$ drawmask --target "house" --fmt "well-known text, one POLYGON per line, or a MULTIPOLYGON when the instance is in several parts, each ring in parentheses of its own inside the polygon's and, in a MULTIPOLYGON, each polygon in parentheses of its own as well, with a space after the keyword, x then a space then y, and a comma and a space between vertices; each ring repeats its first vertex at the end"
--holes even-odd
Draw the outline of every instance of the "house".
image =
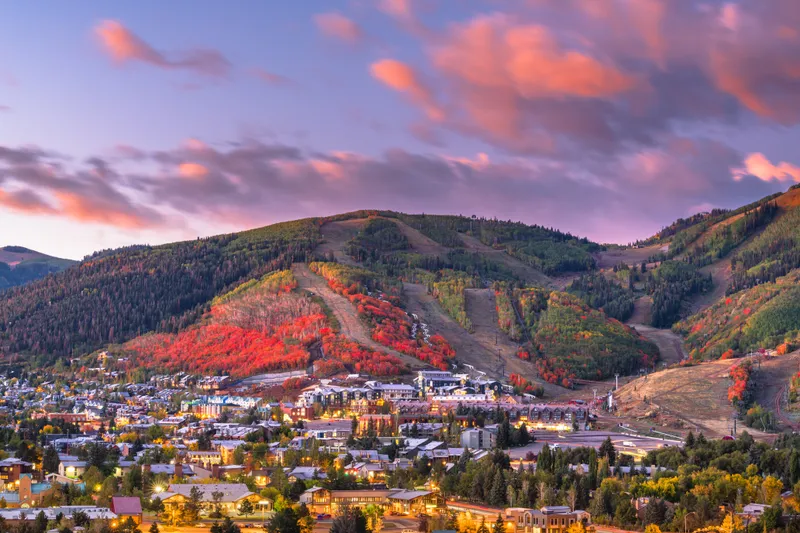
POLYGON ((177 514, 190 498, 191 492, 195 488, 200 491, 202 512, 207 512, 214 506, 219 506, 225 512, 235 515, 243 501, 248 500, 255 505, 261 500, 259 495, 249 491, 246 485, 242 483, 217 483, 215 484, 172 484, 159 496, 165 507, 165 511, 169 514, 177 514), (218 499, 214 500, 216 495, 218 499))
POLYGON ((75 479, 80 477, 84 474, 88 467, 88 463, 86 461, 76 460, 62 460, 59 466, 58 474, 62 476, 75 479))
POLYGON ((125 522, 130 517, 138 526, 142 521, 142 512, 141 501, 139 497, 118 497, 116 496, 111 498, 110 510, 119 517, 120 522, 125 522))
POLYGON ((326 477, 326 475, 319 467, 296 467, 287 474, 288 481, 292 483, 296 482, 297 480, 306 481, 316 479, 321 479, 326 477))
POLYGON ((433 512, 444 507, 444 501, 440 493, 431 491, 421 490, 404 490, 400 491, 396 491, 388 497, 388 506, 392 513, 396 514, 417 516, 421 514, 428 514, 432 516, 433 512))

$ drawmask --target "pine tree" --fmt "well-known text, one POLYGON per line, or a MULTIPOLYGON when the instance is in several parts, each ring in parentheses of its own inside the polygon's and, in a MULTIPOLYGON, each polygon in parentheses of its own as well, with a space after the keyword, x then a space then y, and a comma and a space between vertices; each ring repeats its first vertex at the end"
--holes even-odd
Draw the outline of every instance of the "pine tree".
POLYGON ((503 475, 502 470, 498 468, 495 473, 490 494, 489 504, 498 506, 505 503, 506 488, 503 475))
POLYGON ((504 533, 505 529, 505 522, 500 513, 499 515, 499 512, 496 520, 493 526, 492 533, 504 533))

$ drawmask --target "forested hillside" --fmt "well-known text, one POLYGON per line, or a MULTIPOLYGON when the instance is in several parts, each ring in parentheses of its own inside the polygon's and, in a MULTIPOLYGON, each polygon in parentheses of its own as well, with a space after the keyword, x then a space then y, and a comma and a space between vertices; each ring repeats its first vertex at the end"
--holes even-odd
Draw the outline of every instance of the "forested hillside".
POLYGON ((795 349, 800 339, 800 270, 794 270, 779 279, 728 296, 713 306, 675 325, 675 329, 686 337, 686 342, 692 357, 696 359, 713 359, 730 357, 762 348, 778 348, 784 352, 795 349))
POLYGON ((617 320, 608 317, 601 311, 592 309, 577 297, 563 292, 540 289, 521 289, 511 290, 500 283, 495 287, 500 327, 514 338, 528 341, 519 356, 535 363, 541 377, 547 381, 569 387, 575 378, 595 380, 608 378, 618 372, 625 375, 635 372, 640 368, 651 368, 659 358, 657 347, 617 320), (517 311, 524 322, 524 327, 517 325, 517 311))
POLYGON ((24 286, 8 290, 0 301, 0 332, 4 352, 32 354, 50 361, 53 357, 88 352, 110 343, 119 343, 150 331, 173 333, 192 324, 202 315, 211 299, 241 283, 307 258, 318 241, 318 229, 313 220, 302 220, 240 233, 153 247, 135 247, 90 257, 75 267, 24 286))
POLYGON ((7 246, 0 249, 0 291, 39 279, 49 274, 59 272, 75 264, 75 261, 53 257, 19 246, 7 246))

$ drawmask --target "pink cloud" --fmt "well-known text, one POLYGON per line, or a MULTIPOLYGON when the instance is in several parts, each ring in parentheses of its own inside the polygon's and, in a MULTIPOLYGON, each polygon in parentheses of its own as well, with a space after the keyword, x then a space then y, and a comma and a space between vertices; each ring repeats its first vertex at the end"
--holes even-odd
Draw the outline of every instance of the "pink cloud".
POLYGON ((13 211, 27 214, 46 215, 55 214, 58 212, 37 194, 30 190, 21 190, 11 192, 0 190, 0 206, 13 211))
POLYGON ((339 13, 329 13, 319 14, 314 17, 314 21, 322 33, 329 37, 333 37, 352 44, 362 40, 364 36, 364 32, 360 26, 352 20, 339 13))
POLYGON ((63 216, 83 223, 97 223, 127 229, 141 229, 156 226, 153 221, 140 215, 133 211, 120 210, 118 206, 95 196, 86 196, 71 192, 61 191, 54 194, 59 203, 59 213, 63 216))
POLYGON ((192 179, 199 179, 204 177, 209 174, 208 168, 201 164, 197 163, 190 162, 186 162, 180 164, 178 168, 179 173, 181 177, 192 179))
POLYGON ((140 38, 119 22, 114 20, 105 20, 96 26, 94 30, 103 48, 116 63, 122 63, 137 61, 168 69, 183 69, 210 76, 222 77, 227 76, 230 70, 230 63, 219 51, 208 49, 193 49, 185 52, 169 53, 160 52, 140 38))
POLYGON ((444 112, 436 102, 431 90, 423 83, 412 67, 400 61, 389 59, 382 59, 372 64, 370 68, 372 76, 394 90, 406 93, 417 103, 423 106, 427 115, 431 120, 439 121, 444 118, 444 112))
POLYGON ((786 162, 780 162, 774 165, 763 153, 751 153, 744 159, 744 166, 732 169, 733 179, 739 181, 749 175, 766 182, 776 181, 781 182, 795 182, 800 183, 800 167, 794 165, 786 162))

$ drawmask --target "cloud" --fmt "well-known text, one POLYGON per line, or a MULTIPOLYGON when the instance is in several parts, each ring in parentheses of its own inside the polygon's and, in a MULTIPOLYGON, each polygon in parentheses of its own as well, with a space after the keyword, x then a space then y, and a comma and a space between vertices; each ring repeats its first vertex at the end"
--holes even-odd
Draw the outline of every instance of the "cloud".
POLYGON ((181 177, 192 179, 199 179, 204 177, 208 174, 208 170, 203 164, 189 162, 179 164, 179 173, 181 177))
POLYGON ((171 149, 152 151, 131 147, 114 151, 114 158, 91 157, 83 161, 64 160, 56 152, 35 147, 0 147, 0 208, 20 213, 62 217, 81 222, 127 229, 170 228, 175 219, 221 232, 252 227, 283 220, 373 208, 413 212, 477 214, 551 226, 602 241, 628 242, 652 234, 664 225, 704 205, 734 208, 782 189, 800 177, 800 168, 788 163, 773 164, 759 154, 744 157, 737 150, 717 140, 664 135, 648 148, 628 151, 614 158, 591 157, 570 159, 543 157, 521 157, 476 151, 469 154, 420 154, 394 147, 374 157, 346 151, 310 151, 294 146, 246 138, 231 142, 209 143, 192 138, 171 149))
POLYGON ((230 73, 231 63, 217 50, 197 48, 182 52, 174 52, 166 53, 157 50, 133 33, 120 22, 113 20, 105 20, 96 26, 94 30, 103 48, 115 62, 122 64, 127 62, 138 61, 150 64, 164 69, 182 69, 192 71, 199 74, 215 77, 225 77, 230 73))
POLYGON ((0 105, 0 112, 6 112, 11 111, 11 107, 10 107, 6 105, 0 105))
POLYGON ((57 211, 37 194, 30 190, 23 190, 8 192, 0 189, 0 206, 6 209, 27 214, 46 215, 58 213, 57 211))
MULTIPOLYGON (((425 71, 425 92, 436 95, 437 107, 443 114, 430 117, 431 101, 411 91, 386 82, 387 87, 409 94, 425 119, 462 137, 477 139, 509 153, 558 159, 596 157, 616 158, 628 152, 653 148, 659 141, 687 130, 738 129, 755 125, 800 125, 800 5, 794 0, 711 2, 700 0, 609 0, 601 3, 584 0, 530 0, 524 3, 493 3, 491 13, 479 13, 420 36, 418 42, 426 62, 405 65, 414 72, 425 71)), ((415 14, 407 1, 386 0, 380 4, 381 9, 402 22, 415 14)))
POLYGON ((268 84, 273 85, 285 85, 290 83, 290 80, 284 76, 268 71, 262 68, 253 68, 251 71, 252 75, 268 84))
MULTIPOLYGON (((141 228, 162 226, 165 222, 164 215, 134 199, 134 192, 127 187, 126 179, 112 167, 110 163, 99 157, 91 158, 73 168, 65 163, 65 159, 54 152, 34 147, 15 148, 0 146, 0 181, 3 207, 19 212, 62 216, 69 219, 128 228, 141 228)), ((142 151, 126 150, 126 154, 131 158, 142 158, 142 151)))
POLYGON ((330 13, 318 14, 313 18, 317 26, 324 35, 338 39, 352 44, 361 41, 365 35, 363 29, 356 23, 352 20, 339 13, 334 12, 330 13))
POLYGON ((390 59, 382 59, 372 64, 370 68, 372 76, 394 90, 406 93, 416 102, 424 107, 427 115, 431 120, 438 121, 443 119, 445 113, 436 102, 431 90, 422 82, 413 68, 402 62, 390 59))
POLYGON ((800 183, 800 167, 794 165, 786 162, 780 162, 776 164, 771 163, 767 157, 761 153, 752 153, 747 156, 742 167, 732 169, 733 180, 740 181, 747 176, 753 176, 763 181, 768 182, 774 181, 781 182, 793 182, 800 183))

